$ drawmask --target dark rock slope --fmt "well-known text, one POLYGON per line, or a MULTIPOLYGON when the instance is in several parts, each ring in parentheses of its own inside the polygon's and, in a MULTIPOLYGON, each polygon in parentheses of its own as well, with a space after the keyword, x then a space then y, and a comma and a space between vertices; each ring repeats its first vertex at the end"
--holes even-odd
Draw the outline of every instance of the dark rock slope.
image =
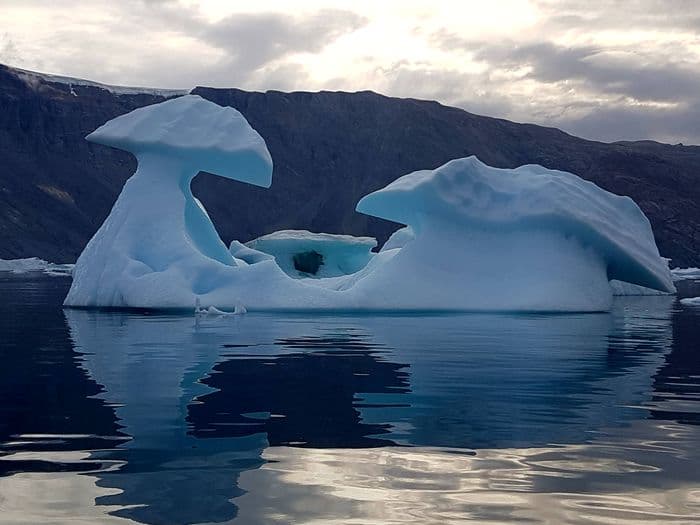
MULTIPOLYGON (((194 179, 194 192, 202 199, 225 242, 235 238, 243 241, 278 229, 291 228, 375 236, 383 240, 397 225, 355 213, 354 206, 361 196, 412 170, 436 167, 450 159, 475 154, 487 164, 508 168, 531 162, 575 173, 613 192, 633 197, 651 220, 661 253, 678 265, 700 265, 700 147, 672 146, 647 141, 609 144, 583 140, 554 129, 479 116, 429 101, 388 98, 371 92, 261 93, 199 87, 192 91, 219 104, 238 108, 266 140, 275 164, 272 187, 267 190, 204 174, 194 179)), ((121 92, 44 77, 33 77, 32 83, 12 69, 0 67, 0 258, 37 256, 56 261, 73 261, 107 214, 135 162, 127 154, 85 142, 82 137, 107 120, 137 107, 157 102, 172 94, 121 92)))

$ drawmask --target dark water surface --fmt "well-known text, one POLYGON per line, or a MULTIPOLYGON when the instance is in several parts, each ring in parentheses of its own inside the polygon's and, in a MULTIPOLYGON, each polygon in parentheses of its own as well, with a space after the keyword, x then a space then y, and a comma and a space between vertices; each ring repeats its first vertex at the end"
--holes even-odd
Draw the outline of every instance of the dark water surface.
POLYGON ((4 277, 0 281, 0 523, 119 523, 178 524, 231 522, 243 524, 292 523, 380 524, 411 523, 700 523, 700 308, 684 307, 673 297, 619 298, 611 314, 561 315, 310 316, 253 314, 221 318, 63 310, 60 305, 70 281, 66 278, 4 277))

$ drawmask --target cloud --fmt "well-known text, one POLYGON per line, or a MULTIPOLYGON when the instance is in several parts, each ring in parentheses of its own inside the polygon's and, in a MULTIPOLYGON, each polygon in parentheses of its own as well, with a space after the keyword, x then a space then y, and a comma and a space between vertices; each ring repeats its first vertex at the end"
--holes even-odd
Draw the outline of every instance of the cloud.
POLYGON ((0 36, 0 63, 14 63, 20 60, 19 50, 13 40, 7 32, 0 36))
POLYGON ((526 45, 494 46, 485 43, 475 54, 477 60, 486 61, 491 68, 514 69, 526 67, 530 69, 526 76, 542 82, 552 83, 570 80, 583 83, 587 88, 611 94, 627 95, 638 100, 673 101, 697 97, 700 92, 700 78, 696 63, 695 68, 672 62, 672 57, 666 57, 662 53, 649 57, 630 49, 606 50, 600 46, 566 47, 547 42, 526 45))
POLYGON ((350 11, 325 9, 306 16, 291 16, 279 13, 248 13, 232 15, 215 23, 202 27, 198 32, 198 36, 201 40, 226 52, 231 60, 231 66, 246 72, 251 72, 271 62, 282 59, 296 53, 315 53, 344 34, 354 31, 366 23, 366 19, 350 11))
POLYGON ((559 119, 556 124, 567 132, 586 138, 605 141, 654 139, 663 142, 673 143, 700 144, 700 103, 696 102, 673 107, 627 106, 610 106, 589 112, 579 117, 559 119))
POLYGON ((175 0, 73 0, 71 10, 51 0, 1 0, 0 15, 8 32, 0 38, 0 61, 46 72, 88 78, 113 84, 187 88, 202 85, 261 90, 374 90, 388 95, 432 99, 476 113, 553 126, 591 138, 610 140, 645 138, 700 143, 699 119, 700 89, 700 2, 693 0, 641 0, 614 3, 606 0, 532 0, 525 2, 499 0, 470 6, 444 0, 398 2, 391 11, 382 4, 334 2, 338 9, 328 9, 322 0, 297 0, 292 11, 278 0, 260 0, 253 4, 175 0))
POLYGON ((13 6, 30 28, 53 19, 56 23, 50 33, 37 32, 30 42, 28 30, 18 34, 29 41, 27 60, 16 60, 0 41, 2 61, 31 69, 45 69, 49 72, 92 79, 114 84, 185 88, 200 85, 254 89, 299 89, 309 73, 294 60, 299 54, 317 53, 343 35, 356 30, 367 23, 367 19, 353 12, 339 9, 299 10, 294 14, 267 11, 236 13, 215 19, 208 18, 196 2, 183 3, 176 0, 123 0, 117 3, 110 0, 76 1, 69 17, 65 10, 55 8, 46 0, 7 0, 0 8, 0 19, 4 10, 11 15, 13 6))
MULTIPOLYGON (((476 39, 444 28, 431 34, 431 43, 446 52, 459 53, 480 64, 483 70, 479 78, 482 91, 499 94, 498 103, 482 106, 485 110, 504 111, 498 116, 559 127, 569 132, 589 138, 612 141, 650 138, 668 141, 700 144, 700 38, 696 35, 700 27, 700 2, 641 0, 624 4, 594 1, 563 0, 555 2, 540 1, 541 17, 530 30, 506 39, 476 39)), ((452 102, 469 110, 479 109, 478 97, 466 90, 463 99, 452 102)))
POLYGON ((612 2, 608 0, 541 0, 537 2, 549 29, 578 30, 590 30, 613 29, 618 30, 643 29, 662 30, 673 29, 683 31, 698 32, 700 28, 700 6, 696 0, 638 0, 622 2, 612 2))

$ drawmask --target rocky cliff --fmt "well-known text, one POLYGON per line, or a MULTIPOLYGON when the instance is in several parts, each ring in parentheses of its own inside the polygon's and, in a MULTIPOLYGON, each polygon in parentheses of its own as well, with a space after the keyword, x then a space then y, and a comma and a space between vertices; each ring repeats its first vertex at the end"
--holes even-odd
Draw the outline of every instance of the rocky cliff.
MULTIPOLYGON (((275 164, 272 188, 262 189, 201 173, 192 186, 205 205, 224 240, 247 240, 275 230, 292 228, 375 236, 381 241, 398 226, 353 212, 359 198, 410 171, 436 167, 450 159, 474 154, 488 164, 505 168, 531 163, 573 172, 615 193, 631 196, 644 210, 652 224, 660 251, 677 265, 700 265, 700 147, 667 145, 646 141, 608 144, 584 140, 555 129, 475 115, 430 101, 388 98, 371 92, 265 93, 198 87, 193 92, 221 105, 229 105, 241 111, 266 141, 275 164)), ((73 261, 107 214, 135 163, 128 154, 85 142, 82 137, 107 120, 135 108, 180 95, 176 92, 113 88, 90 82, 33 74, 0 66, 0 258, 37 256, 58 262, 73 261)))

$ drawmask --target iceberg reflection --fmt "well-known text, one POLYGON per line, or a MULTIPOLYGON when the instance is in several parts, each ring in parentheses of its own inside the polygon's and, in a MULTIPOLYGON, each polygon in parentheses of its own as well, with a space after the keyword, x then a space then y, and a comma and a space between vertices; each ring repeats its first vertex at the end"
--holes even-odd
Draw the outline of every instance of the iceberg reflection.
MULTIPOLYGON (((644 419, 654 376, 672 345, 671 297, 620 299, 611 315, 517 315, 353 316, 253 315, 219 318, 152 316, 71 310, 65 312, 74 345, 90 378, 105 388, 98 396, 113 409, 129 441, 95 455, 119 465, 114 470, 93 473, 102 492, 96 503, 119 509, 111 513, 146 523, 227 522, 245 508, 247 521, 265 523, 274 514, 300 496, 306 509, 317 492, 330 496, 345 489, 333 476, 355 475, 349 462, 360 468, 385 468, 371 475, 387 482, 374 493, 369 485, 352 487, 350 500, 327 506, 337 515, 353 515, 355 503, 395 497, 382 491, 413 487, 398 476, 392 465, 428 455, 429 460, 450 463, 453 470, 427 463, 417 486, 436 486, 462 478, 451 499, 479 498, 465 484, 471 474, 493 488, 493 477, 502 469, 527 491, 536 483, 512 463, 521 455, 553 454, 552 459, 580 455, 602 430, 644 419), (499 468, 498 455, 510 459, 499 468)), ((646 471, 644 464, 610 468, 646 471)), ((382 516, 368 513, 361 518, 381 522, 382 516)), ((570 475, 554 469, 552 476, 563 479, 570 475)), ((316 505, 329 503, 319 496, 316 505)))

